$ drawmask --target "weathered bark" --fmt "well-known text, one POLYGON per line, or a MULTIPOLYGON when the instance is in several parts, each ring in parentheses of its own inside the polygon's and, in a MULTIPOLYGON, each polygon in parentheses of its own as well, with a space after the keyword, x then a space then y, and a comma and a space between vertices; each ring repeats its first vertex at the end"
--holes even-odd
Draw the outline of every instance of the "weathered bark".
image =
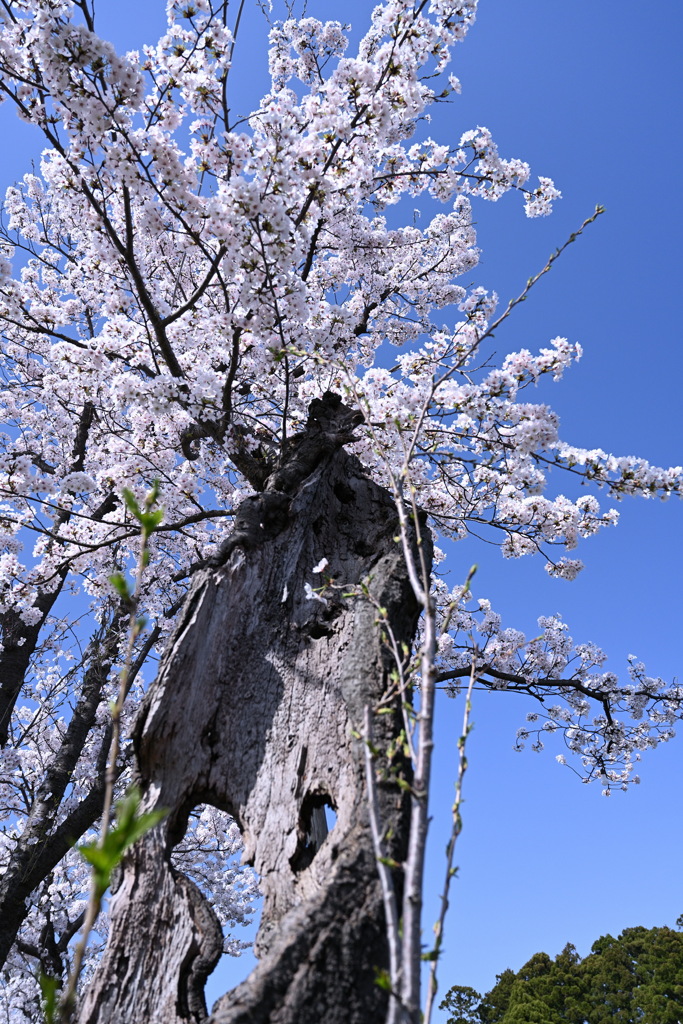
POLYGON ((2 641, 2 651, 0 655, 0 748, 6 747, 10 734, 10 725, 13 711, 23 685, 29 665, 38 644, 40 633, 60 593, 66 575, 65 571, 57 580, 53 591, 40 594, 35 603, 41 617, 38 621, 30 626, 24 623, 19 613, 12 609, 0 614, 0 637, 2 641))
POLYGON ((73 844, 101 816, 104 794, 104 772, 111 736, 110 729, 106 730, 100 746, 99 761, 100 774, 96 774, 90 792, 55 826, 55 821, 75 768, 95 722, 96 716, 103 699, 103 692, 120 646, 121 633, 130 615, 120 608, 102 634, 91 642, 87 654, 88 666, 85 670, 80 694, 60 743, 52 757, 47 760, 43 777, 35 791, 32 804, 21 835, 17 840, 0 879, 0 965, 4 963, 27 914, 27 899, 66 854, 73 844))
MULTIPOLYGON (((0 614, 0 636, 2 640, 2 650, 0 654, 0 747, 4 747, 8 741, 12 712, 25 680, 25 676, 39 640, 41 632, 55 603, 60 595, 68 573, 68 565, 64 564, 57 571, 50 587, 37 596, 34 607, 40 612, 40 618, 30 626, 26 624, 19 613, 11 609, 0 614)), ((80 415, 73 446, 70 472, 80 472, 83 468, 88 437, 94 416, 94 405, 90 402, 86 402, 80 415)), ((93 513, 92 518, 98 521, 114 508, 117 500, 111 493, 93 513)), ((52 532, 57 535, 61 527, 71 519, 71 512, 61 509, 54 517, 52 532)), ((48 472, 55 471, 47 466, 48 472)))
MULTIPOLYGON (((112 901, 110 940, 104 960, 81 1008, 80 1024, 177 1024, 205 1019, 203 984, 221 954, 220 927, 202 894, 169 864, 170 850, 183 834, 191 807, 205 801, 230 811, 242 828, 246 858, 260 874, 264 903, 256 950, 261 961, 248 980, 217 1002, 209 1020, 215 1024, 366 1024, 383 1019, 387 995, 376 983, 376 970, 388 966, 383 908, 369 826, 362 743, 353 733, 361 728, 365 705, 376 706, 388 689, 391 661, 382 643, 373 601, 385 608, 398 642, 412 642, 418 612, 398 546, 396 513, 389 493, 366 478, 359 462, 340 448, 350 438, 348 410, 325 397, 335 416, 325 422, 322 408, 265 483, 267 493, 254 499, 242 519, 240 547, 228 544, 226 565, 198 574, 143 710, 137 733, 137 752, 144 808, 169 807, 169 816, 134 847, 125 860, 121 885, 112 901), (304 583, 321 584, 311 570, 324 556, 336 587, 326 590, 326 604, 305 597, 304 583), (336 826, 320 843, 321 806, 327 802, 337 812, 336 826), (374 601, 357 591, 365 583, 374 601), (277 505, 275 520, 265 515, 277 505)), ((400 790, 391 781, 380 786, 383 821, 392 831, 395 857, 405 850, 406 813, 400 790)), ((400 710, 395 702, 392 713, 377 717, 375 739, 387 743, 399 728, 400 710)))
MULTIPOLYGON (((75 768, 93 727, 113 665, 120 652, 120 642, 130 617, 129 609, 120 607, 98 637, 91 641, 85 656, 85 669, 78 699, 58 747, 46 763, 43 776, 33 793, 33 800, 21 835, 17 840, 0 879, 0 967, 4 964, 30 909, 31 902, 28 898, 45 880, 71 848, 102 815, 105 790, 105 774, 112 736, 111 723, 103 730, 97 754, 93 758, 92 783, 86 795, 55 824, 75 768)), ((46 973, 59 977, 62 973, 55 966, 73 936, 69 929, 55 938, 56 946, 53 957, 50 948, 50 936, 55 929, 48 919, 45 925, 46 944, 39 948, 38 959, 46 973), (54 964, 47 970, 51 957, 54 964)), ((129 679, 134 681, 159 637, 160 630, 155 627, 147 636, 130 668, 129 679)), ((119 759, 118 772, 125 771, 131 760, 128 754, 119 759)), ((34 956, 24 941, 18 947, 34 956)))

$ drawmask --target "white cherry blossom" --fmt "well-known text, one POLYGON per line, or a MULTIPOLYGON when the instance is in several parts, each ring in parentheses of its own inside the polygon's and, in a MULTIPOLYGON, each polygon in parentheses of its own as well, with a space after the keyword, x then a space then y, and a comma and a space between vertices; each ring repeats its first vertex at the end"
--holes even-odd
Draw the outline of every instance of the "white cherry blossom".
MULTIPOLYGON (((479 257, 471 204, 520 191, 527 216, 546 216, 561 193, 546 176, 534 187, 526 162, 500 154, 488 128, 478 126, 443 140, 422 136, 429 105, 459 82, 448 71, 453 51, 476 17, 476 0, 386 0, 372 11, 368 30, 353 53, 342 22, 287 18, 270 32, 270 89, 246 122, 231 121, 225 97, 234 42, 224 3, 169 0, 167 30, 157 44, 122 56, 98 36, 89 0, 16 0, 0 14, 0 87, 21 118, 42 130, 46 145, 38 169, 7 190, 0 239, 0 298, 3 425, 0 440, 0 616, 4 660, 22 668, 0 713, 4 747, 0 756, 0 863, 4 869, 30 847, 57 842, 82 809, 108 749, 108 710, 126 636, 111 575, 135 567, 139 536, 122 496, 127 487, 140 499, 157 479, 165 521, 152 538, 142 603, 150 626, 137 642, 135 682, 123 719, 128 730, 193 573, 229 533, 235 509, 254 488, 244 468, 264 450, 274 450, 303 426, 310 400, 333 388, 365 413, 354 450, 375 479, 408 489, 437 535, 455 541, 486 528, 510 558, 541 554, 550 574, 571 581, 583 563, 565 554, 619 519, 611 499, 681 495, 683 470, 571 445, 552 409, 528 390, 544 378, 557 382, 582 355, 579 343, 562 337, 491 360, 490 335, 504 318, 495 295, 470 284, 479 257), (602 490, 574 498, 550 487, 550 468, 602 490), (424 196, 443 205, 423 223, 411 214, 424 196), (81 714, 86 727, 80 749, 71 742, 69 727, 81 714), (73 761, 65 781, 55 767, 67 754, 73 761)), ((475 663, 479 685, 525 692, 539 707, 518 735, 518 744, 564 743, 566 763, 609 789, 626 786, 641 752, 674 735, 683 690, 654 677, 634 658, 625 682, 602 670, 604 654, 591 643, 574 644, 559 617, 544 618, 534 640, 503 624, 486 599, 467 600, 436 578, 434 592, 445 629, 438 643, 440 680, 454 692, 475 663)), ((37 1020, 36 962, 63 974, 87 885, 83 864, 68 850, 32 890, 2 996, 6 1017, 17 1024, 37 1020), (57 950, 48 964, 44 935, 57 950)), ((175 857, 209 891, 223 925, 247 919, 256 879, 225 865, 240 846, 233 821, 211 808, 198 811, 175 857)), ((129 780, 130 746, 121 759, 121 788, 129 780)), ((239 936, 230 932, 225 948, 239 952, 239 936)), ((306 597, 327 600, 307 583, 306 597)))

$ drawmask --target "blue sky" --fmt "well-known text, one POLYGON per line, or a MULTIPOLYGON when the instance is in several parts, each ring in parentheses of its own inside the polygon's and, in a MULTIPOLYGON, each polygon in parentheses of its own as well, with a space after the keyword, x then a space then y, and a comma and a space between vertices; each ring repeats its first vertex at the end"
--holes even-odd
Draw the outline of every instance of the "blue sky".
MULTIPOLYGON (((642 456, 664 465, 682 463, 679 387, 682 364, 679 315, 681 196, 671 177, 680 154, 681 92, 678 72, 683 11, 677 2, 660 3, 651 18, 640 3, 610 0, 580 5, 528 0, 481 0, 478 21, 454 62, 464 91, 445 117, 457 132, 478 123, 490 127, 503 154, 530 160, 534 173, 552 176, 565 195, 551 218, 526 222, 514 197, 476 209, 483 257, 477 277, 507 300, 597 204, 605 205, 607 212, 565 255, 498 338, 502 349, 539 346, 558 333, 584 345, 583 361, 544 394, 560 415, 562 436, 571 443, 642 456)), ((512 739, 527 709, 511 695, 482 694, 474 707, 464 818, 445 954, 440 971, 442 991, 454 982, 485 990, 505 967, 517 968, 538 949, 554 955, 570 940, 584 955, 598 935, 633 925, 673 924, 682 910, 680 776, 683 763, 683 738, 644 757, 639 788, 606 798, 555 763, 550 748, 542 754, 512 752, 512 739)), ((681 503, 622 502, 620 527, 586 542, 578 552, 588 567, 574 583, 548 579, 537 561, 504 562, 494 550, 471 552, 480 568, 474 585, 492 599, 507 623, 533 633, 536 616, 561 611, 577 639, 598 641, 610 654, 609 667, 620 671, 629 652, 643 659, 651 672, 672 679, 681 675, 681 503)), ((444 842, 438 822, 450 798, 454 736, 461 709, 442 708, 430 863, 436 876, 444 842)), ((455 551, 453 572, 462 574, 469 558, 455 551)))
MULTIPOLYGON (((529 160, 533 173, 553 177, 565 196, 550 219, 528 221, 518 196, 474 207, 483 257, 475 279, 507 300, 600 202, 608 211, 563 257, 495 341, 499 351, 543 346, 558 333, 582 344, 585 356, 563 381, 539 394, 560 413, 562 437, 571 443, 642 456, 663 466, 683 462, 679 393, 683 376, 679 298, 681 274, 681 94, 679 73, 683 7, 678 0, 661 0, 651 14, 636 0, 572 4, 533 0, 481 0, 477 24, 457 52, 453 71, 462 79, 462 96, 436 110, 430 133, 442 141, 457 142, 462 131, 480 124, 491 129, 502 154, 529 160)), ((512 752, 515 733, 529 708, 519 696, 478 694, 465 788, 464 827, 456 857, 461 870, 454 884, 440 977, 441 993, 457 982, 485 991, 505 967, 517 969, 538 949, 554 955, 570 940, 584 955, 599 935, 633 925, 672 925, 683 909, 681 786, 683 736, 643 759, 640 787, 603 799, 598 785, 585 786, 555 762, 551 748, 541 755, 512 752)), ((630 652, 637 655, 652 673, 671 680, 681 675, 682 508, 680 502, 622 502, 620 527, 585 543, 578 553, 588 567, 575 583, 549 579, 538 561, 505 562, 494 549, 461 543, 449 555, 453 582, 462 580, 473 561, 479 563, 474 592, 490 598, 506 623, 535 635, 537 616, 561 611, 577 640, 594 640, 610 653, 609 667, 621 671, 630 652)), ((436 915, 435 892, 440 888, 461 707, 444 697, 439 712, 425 933, 436 915)), ((99 30, 125 49, 151 40, 163 25, 162 1, 98 0, 99 30)), ((40 149, 36 139, 3 109, 4 153, 0 183, 11 184, 40 149)), ((360 31, 373 4, 355 0, 338 4, 322 0, 309 6, 311 15, 349 20, 360 31)), ((266 66, 260 29, 239 40, 253 81, 266 66)))

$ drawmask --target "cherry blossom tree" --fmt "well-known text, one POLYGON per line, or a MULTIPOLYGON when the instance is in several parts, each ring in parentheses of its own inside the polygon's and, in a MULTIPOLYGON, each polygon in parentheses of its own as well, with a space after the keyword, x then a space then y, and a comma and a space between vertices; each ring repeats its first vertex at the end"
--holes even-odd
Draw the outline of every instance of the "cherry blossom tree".
POLYGON ((46 140, 40 168, 6 193, 0 271, 4 427, 0 465, 2 556, 0 929, 5 1017, 16 1022, 38 1019, 37 969, 62 980, 87 899, 87 873, 72 843, 92 831, 102 811, 111 717, 130 610, 111 578, 135 567, 140 536, 123 491, 141 497, 157 480, 165 519, 152 536, 139 604, 150 625, 136 640, 123 726, 128 737, 116 766, 121 791, 136 776, 147 808, 166 807, 169 815, 125 857, 109 921, 100 921, 85 974, 90 979, 108 931, 107 954, 85 997, 81 1020, 199 1020, 206 1016, 202 984, 223 950, 240 944, 226 926, 246 920, 256 876, 225 866, 241 845, 260 877, 264 900, 257 971, 213 1009, 212 1021, 369 1020, 417 1021, 420 1010, 420 909, 435 686, 482 685, 525 693, 536 702, 517 740, 562 739, 577 771, 609 788, 627 786, 641 751, 671 737, 683 694, 633 662, 624 681, 602 670, 603 651, 571 640, 564 622, 545 617, 535 639, 503 627, 487 600, 433 576, 433 536, 455 541, 482 527, 498 536, 505 557, 539 554, 552 575, 572 580, 582 566, 568 551, 618 518, 594 496, 681 494, 682 471, 566 444, 553 411, 527 394, 543 376, 558 381, 582 351, 563 337, 492 363, 487 343, 558 254, 502 312, 494 295, 460 283, 478 264, 470 202, 519 191, 528 217, 545 216, 560 194, 548 177, 533 185, 525 162, 502 158, 485 127, 441 143, 428 136, 427 110, 459 89, 448 69, 452 51, 474 21, 477 0, 387 0, 375 9, 355 55, 348 56, 345 26, 290 14, 270 31, 270 91, 246 121, 235 115, 230 72, 242 11, 218 0, 168 0, 168 30, 155 46, 121 56, 97 34, 92 0, 6 0, 0 16, 0 90, 46 140), (549 492, 550 467, 593 486, 576 499, 549 492), (443 210, 419 228, 405 205, 434 199, 443 210), (338 822, 327 838, 324 807, 335 808, 338 822))

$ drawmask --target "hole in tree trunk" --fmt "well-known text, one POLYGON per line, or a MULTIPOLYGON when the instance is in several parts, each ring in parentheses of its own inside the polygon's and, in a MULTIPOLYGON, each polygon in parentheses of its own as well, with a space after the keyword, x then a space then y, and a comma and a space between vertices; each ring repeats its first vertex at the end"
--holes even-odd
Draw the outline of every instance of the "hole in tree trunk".
POLYGON ((223 934, 223 953, 207 982, 205 995, 208 1008, 220 996, 244 980, 257 963, 252 950, 260 919, 261 905, 257 873, 250 867, 241 865, 242 837, 238 824, 230 814, 211 805, 198 805, 188 814, 186 833, 175 845, 171 855, 171 864, 194 882, 205 897, 219 920, 223 934))
POLYGON ((309 866, 336 822, 336 814, 330 796, 326 793, 308 793, 302 804, 299 820, 299 833, 300 837, 296 852, 290 860, 290 864, 294 873, 299 873, 309 866))
POLYGON ((260 924, 262 907, 262 900, 258 898, 252 907, 253 913, 244 928, 240 929, 239 936, 240 940, 250 945, 239 952, 228 952, 224 953, 206 983, 205 994, 206 1004, 209 1011, 217 1000, 247 979, 259 962, 254 953, 253 947, 260 924))

